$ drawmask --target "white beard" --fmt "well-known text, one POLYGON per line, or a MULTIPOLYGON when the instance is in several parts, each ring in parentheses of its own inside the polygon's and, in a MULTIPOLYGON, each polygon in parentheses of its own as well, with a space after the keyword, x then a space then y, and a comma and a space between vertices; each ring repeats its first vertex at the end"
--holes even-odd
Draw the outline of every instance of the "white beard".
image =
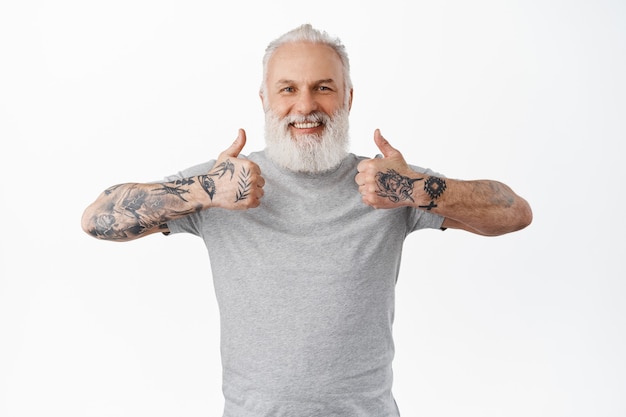
POLYGON ((349 142, 349 113, 347 109, 340 109, 332 117, 322 112, 317 112, 304 116, 287 116, 282 119, 270 110, 266 108, 265 117, 266 156, 279 166, 294 172, 317 173, 331 170, 337 167, 348 154, 349 142), (322 135, 302 135, 293 138, 288 127, 291 123, 305 121, 321 121, 325 127, 322 135))

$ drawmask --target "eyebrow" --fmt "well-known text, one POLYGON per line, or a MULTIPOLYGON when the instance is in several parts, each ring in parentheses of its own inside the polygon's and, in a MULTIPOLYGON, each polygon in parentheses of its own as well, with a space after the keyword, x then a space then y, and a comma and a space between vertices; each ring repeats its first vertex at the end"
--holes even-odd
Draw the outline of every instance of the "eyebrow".
MULTIPOLYGON (((331 78, 327 78, 329 79, 324 79, 318 80, 313 83, 314 85, 325 84, 336 84, 335 80, 331 78)), ((287 79, 282 79, 277 81, 275 84, 278 85, 293 84, 297 84, 297 82, 293 80, 287 79)))

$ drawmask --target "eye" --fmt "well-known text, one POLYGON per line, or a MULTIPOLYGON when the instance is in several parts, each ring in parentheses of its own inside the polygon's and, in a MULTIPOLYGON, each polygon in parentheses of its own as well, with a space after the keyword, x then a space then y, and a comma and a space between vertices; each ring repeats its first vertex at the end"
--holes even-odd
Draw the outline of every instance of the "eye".
POLYGON ((285 87, 281 89, 280 92, 289 93, 293 92, 296 90, 292 87, 285 87))
POLYGON ((332 89, 330 87, 326 86, 322 86, 324 85, 320 86, 317 88, 321 91, 332 91, 332 89))

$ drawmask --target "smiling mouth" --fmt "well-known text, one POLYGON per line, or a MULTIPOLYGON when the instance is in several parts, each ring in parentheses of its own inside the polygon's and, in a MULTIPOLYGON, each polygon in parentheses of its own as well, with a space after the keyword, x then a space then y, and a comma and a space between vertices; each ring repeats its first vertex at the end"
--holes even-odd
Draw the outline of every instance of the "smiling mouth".
POLYGON ((295 122, 290 125, 298 129, 310 129, 318 127, 322 125, 322 123, 320 122, 295 122))

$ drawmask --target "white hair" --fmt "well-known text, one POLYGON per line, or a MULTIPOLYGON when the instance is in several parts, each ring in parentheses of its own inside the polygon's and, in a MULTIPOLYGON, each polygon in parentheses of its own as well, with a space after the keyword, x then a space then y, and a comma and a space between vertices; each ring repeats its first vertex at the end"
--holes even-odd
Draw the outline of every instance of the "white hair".
POLYGON ((345 47, 339 38, 330 36, 327 32, 316 29, 310 24, 304 24, 282 35, 273 41, 267 46, 263 59, 263 78, 260 90, 260 94, 266 98, 268 64, 275 51, 281 46, 288 43, 307 42, 326 45, 332 48, 338 55, 342 64, 345 92, 345 103, 349 102, 350 93, 353 87, 350 75, 350 67, 348 55, 345 47))

